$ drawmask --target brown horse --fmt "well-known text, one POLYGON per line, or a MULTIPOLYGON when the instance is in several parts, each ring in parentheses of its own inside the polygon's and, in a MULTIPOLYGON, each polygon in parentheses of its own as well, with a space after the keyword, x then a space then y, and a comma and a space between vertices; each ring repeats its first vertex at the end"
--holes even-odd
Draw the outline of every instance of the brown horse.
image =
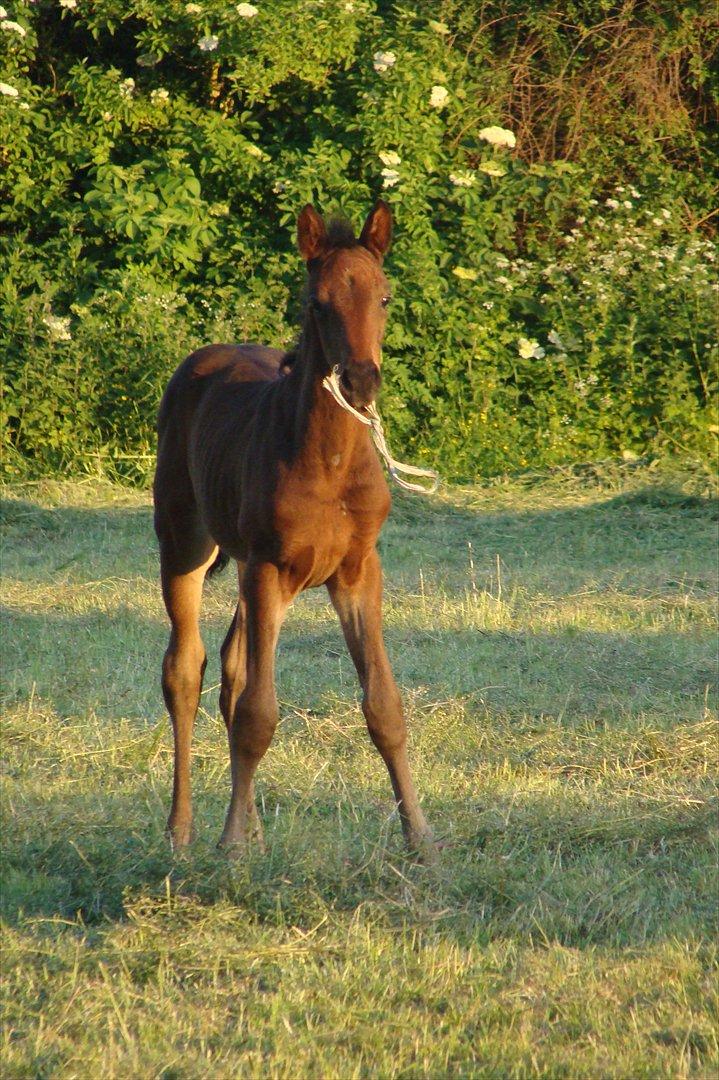
POLYGON ((386 655, 381 626, 381 566, 375 543, 390 506, 389 490, 366 426, 339 405, 323 386, 323 380, 336 365, 344 397, 360 412, 372 404, 380 384, 380 351, 390 294, 381 263, 391 241, 392 221, 388 205, 379 201, 366 220, 358 242, 344 222, 328 227, 309 204, 298 217, 298 243, 309 272, 309 298, 299 346, 292 354, 252 344, 206 346, 187 357, 170 380, 158 413, 159 449, 154 487, 155 525, 160 547, 162 592, 172 627, 162 671, 163 694, 172 720, 175 749, 173 801, 167 825, 174 845, 180 848, 191 840, 190 746, 207 658, 197 624, 206 573, 234 557, 239 567, 239 601, 222 649, 221 710, 228 730, 233 790, 220 845, 236 853, 252 835, 263 841, 252 788, 254 774, 273 737, 279 715, 273 677, 275 649, 283 618, 292 599, 304 589, 326 584, 363 689, 362 706, 371 738, 387 765, 408 846, 427 850, 432 839, 410 776, 401 699, 386 655))

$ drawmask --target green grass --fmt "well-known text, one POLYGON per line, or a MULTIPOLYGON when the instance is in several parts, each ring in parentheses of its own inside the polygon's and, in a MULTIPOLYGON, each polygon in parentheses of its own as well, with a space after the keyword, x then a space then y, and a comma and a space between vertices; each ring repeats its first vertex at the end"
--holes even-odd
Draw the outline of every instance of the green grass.
POLYGON ((715 1076, 719 1063, 716 1014, 717 775, 716 674, 716 503, 701 476, 627 468, 487 485, 432 498, 398 497, 381 545, 386 574, 386 635, 411 725, 414 774, 429 819, 444 843, 438 867, 417 866, 404 854, 387 776, 364 731, 353 672, 324 591, 303 596, 290 611, 278 654, 281 726, 258 775, 258 791, 268 847, 231 866, 215 851, 229 792, 226 741, 217 706, 218 649, 232 611, 235 582, 230 571, 206 589, 204 632, 210 658, 195 740, 194 779, 198 839, 188 855, 173 859, 163 832, 171 781, 171 740, 157 679, 167 631, 156 581, 157 559, 147 496, 98 483, 40 484, 6 491, 3 758, 3 1077, 174 1077, 715 1076))

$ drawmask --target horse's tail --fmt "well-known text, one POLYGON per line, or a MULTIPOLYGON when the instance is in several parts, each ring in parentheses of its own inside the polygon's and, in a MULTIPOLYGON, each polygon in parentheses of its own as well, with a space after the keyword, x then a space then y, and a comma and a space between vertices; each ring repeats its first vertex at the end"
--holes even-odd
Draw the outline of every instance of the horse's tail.
POLYGON ((219 550, 216 559, 206 572, 206 577, 210 578, 224 570, 230 561, 230 556, 226 555, 222 550, 219 550))

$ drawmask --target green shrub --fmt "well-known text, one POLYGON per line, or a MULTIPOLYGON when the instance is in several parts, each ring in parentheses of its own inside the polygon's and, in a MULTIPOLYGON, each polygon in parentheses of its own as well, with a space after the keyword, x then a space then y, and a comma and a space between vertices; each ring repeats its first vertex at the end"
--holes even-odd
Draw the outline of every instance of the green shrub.
POLYGON ((711 3, 688 6, 579 0, 563 8, 505 0, 486 6, 448 0, 441 7, 348 0, 274 0, 252 6, 210 2, 42 0, 5 7, 0 103, 0 248, 4 271, 0 292, 0 328, 5 356, 5 467, 9 471, 109 468, 142 481, 151 467, 155 410, 164 382, 186 351, 210 340, 259 340, 286 345, 295 334, 302 269, 294 247, 294 221, 305 201, 359 220, 380 193, 393 205, 397 239, 387 264, 396 296, 386 342, 384 412, 397 453, 433 462, 452 478, 614 454, 670 449, 705 455, 716 423, 711 411, 716 389, 716 285, 708 236, 712 210, 711 127, 705 122, 718 88, 711 62, 718 35, 711 3))

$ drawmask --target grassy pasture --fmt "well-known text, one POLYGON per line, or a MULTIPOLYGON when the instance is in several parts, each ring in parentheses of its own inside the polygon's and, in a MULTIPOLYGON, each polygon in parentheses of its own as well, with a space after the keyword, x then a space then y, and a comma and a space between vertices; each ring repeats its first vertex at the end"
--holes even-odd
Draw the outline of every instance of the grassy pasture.
POLYGON ((137 1077, 714 1076, 719 1065, 716 1016, 717 758, 715 625, 717 505, 701 476, 626 468, 454 490, 431 500, 398 497, 381 545, 386 574, 386 635, 410 719, 415 780, 443 848, 438 867, 418 866, 404 855, 386 774, 364 731, 353 672, 323 590, 301 597, 289 614, 279 650, 280 729, 257 776, 268 849, 230 867, 215 850, 229 791, 226 743, 217 705, 218 649, 231 614, 235 584, 230 570, 206 589, 204 629, 210 659, 195 740, 194 779, 198 839, 189 854, 174 860, 163 835, 171 778, 171 740, 157 679, 166 634, 148 496, 94 482, 26 486, 5 491, 3 667, 3 1077, 137 1077))

